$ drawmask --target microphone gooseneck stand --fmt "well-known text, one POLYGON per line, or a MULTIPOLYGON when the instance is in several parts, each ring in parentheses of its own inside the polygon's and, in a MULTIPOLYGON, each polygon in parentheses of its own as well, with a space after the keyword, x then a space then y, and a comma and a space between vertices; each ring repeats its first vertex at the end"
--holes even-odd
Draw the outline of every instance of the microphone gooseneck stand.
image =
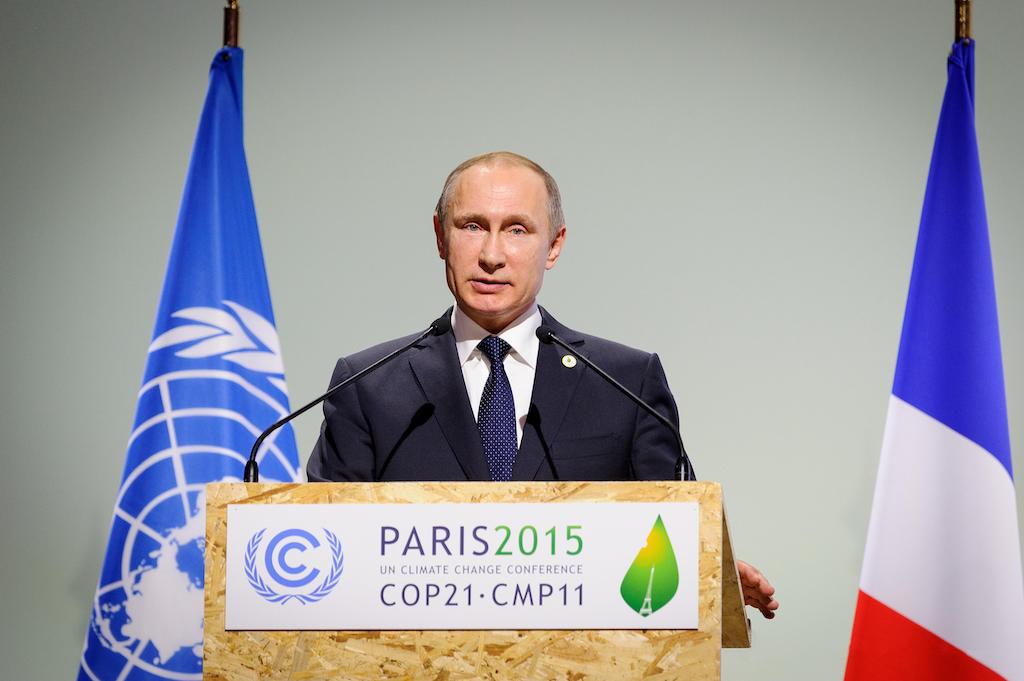
POLYGON ((307 404, 287 415, 263 431, 255 441, 250 452, 249 458, 245 465, 243 478, 244 482, 259 482, 259 475, 258 464, 256 458, 261 445, 269 435, 298 416, 325 400, 338 391, 351 384, 356 382, 411 348, 428 336, 441 336, 448 332, 451 327, 450 318, 446 315, 432 322, 429 327, 420 334, 412 341, 380 359, 332 387, 322 395, 307 404))
POLYGON ((695 481, 696 477, 685 449, 681 435, 677 427, 668 419, 586 357, 581 354, 568 343, 560 338, 546 325, 541 325, 536 332, 538 339, 542 342, 548 344, 554 343, 564 349, 586 365, 606 381, 655 418, 675 435, 679 446, 680 453, 676 463, 675 472, 675 479, 685 481, 695 481))

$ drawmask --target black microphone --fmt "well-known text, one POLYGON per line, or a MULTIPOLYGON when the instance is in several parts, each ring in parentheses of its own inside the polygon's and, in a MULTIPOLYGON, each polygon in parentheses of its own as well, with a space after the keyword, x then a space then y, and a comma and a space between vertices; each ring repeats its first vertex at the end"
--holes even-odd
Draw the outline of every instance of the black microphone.
POLYGON ((263 431, 256 440, 251 450, 249 458, 245 465, 243 478, 244 482, 259 482, 258 464, 256 460, 258 450, 266 438, 273 432, 348 385, 354 383, 411 348, 428 336, 441 336, 448 332, 451 327, 450 315, 446 314, 432 322, 430 326, 409 343, 394 351, 330 388, 322 395, 307 404, 287 415, 263 431))
POLYGON ((686 452, 680 432, 674 424, 635 394, 612 377, 586 357, 580 354, 569 344, 554 334, 550 327, 542 324, 535 333, 541 342, 548 344, 553 343, 563 348, 594 371, 601 377, 654 417, 675 435, 679 445, 680 453, 675 469, 675 480, 695 481, 696 477, 686 452))

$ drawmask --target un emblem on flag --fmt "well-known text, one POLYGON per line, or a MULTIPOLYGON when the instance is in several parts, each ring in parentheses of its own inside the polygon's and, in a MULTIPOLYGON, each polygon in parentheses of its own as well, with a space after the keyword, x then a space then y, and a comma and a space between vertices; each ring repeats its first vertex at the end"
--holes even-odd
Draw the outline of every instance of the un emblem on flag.
MULTIPOLYGON (((200 679, 202 664, 205 507, 204 491, 206 483, 239 480, 251 445, 263 427, 289 412, 277 335, 272 323, 252 310, 229 300, 220 307, 194 307, 178 310, 171 315, 178 324, 155 337, 148 351, 147 379, 140 390, 134 430, 130 435, 124 476, 115 505, 109 545, 94 603, 90 630, 81 662, 85 679, 133 678, 200 679)), ((264 446, 259 463, 266 480, 293 481, 298 478, 298 459, 292 432, 287 430, 264 446)))

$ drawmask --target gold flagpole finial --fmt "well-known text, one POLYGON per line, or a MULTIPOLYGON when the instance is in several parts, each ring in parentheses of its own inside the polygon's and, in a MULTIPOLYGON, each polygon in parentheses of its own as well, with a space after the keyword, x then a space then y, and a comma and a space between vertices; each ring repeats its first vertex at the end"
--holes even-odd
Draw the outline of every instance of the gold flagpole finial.
POLYGON ((223 37, 224 47, 238 47, 239 43, 239 8, 237 0, 228 0, 227 5, 224 9, 223 37))
POLYGON ((971 26, 971 0, 955 0, 955 40, 959 42, 968 42, 972 39, 971 26))

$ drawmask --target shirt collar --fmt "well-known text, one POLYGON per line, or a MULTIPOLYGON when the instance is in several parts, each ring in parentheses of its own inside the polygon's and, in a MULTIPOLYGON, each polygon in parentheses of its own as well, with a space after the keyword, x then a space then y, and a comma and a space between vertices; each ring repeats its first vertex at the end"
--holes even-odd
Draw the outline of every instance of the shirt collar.
MULTIPOLYGON (((535 333, 543 321, 538 307, 535 302, 531 307, 496 335, 506 341, 512 348, 510 354, 535 369, 539 348, 539 340, 535 333)), ((476 350, 479 356, 483 355, 476 349, 480 341, 491 334, 471 319, 456 305, 452 314, 452 324, 460 365, 465 365, 476 350)))

